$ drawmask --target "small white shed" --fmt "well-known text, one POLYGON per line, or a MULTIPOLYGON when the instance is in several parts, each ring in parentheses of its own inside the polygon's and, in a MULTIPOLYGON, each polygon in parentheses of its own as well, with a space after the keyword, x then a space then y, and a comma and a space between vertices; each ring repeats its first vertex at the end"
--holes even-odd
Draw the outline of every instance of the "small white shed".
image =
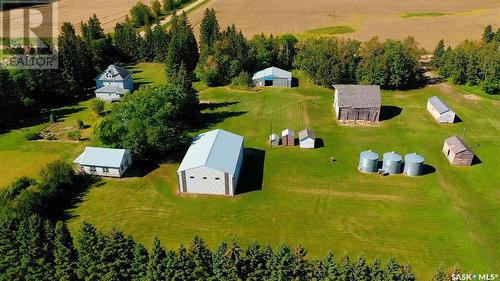
POLYGON ((78 156, 73 162, 77 167, 77 171, 88 174, 100 176, 117 177, 121 177, 125 171, 129 168, 132 163, 132 159, 130 151, 125 149, 118 149, 94 147, 86 147, 83 153, 78 156))
POLYGON ((439 97, 435 96, 434 96, 430 98, 429 97, 427 104, 427 109, 430 114, 435 118, 437 122, 442 123, 454 123, 455 118, 456 116, 455 112, 448 107, 439 97))
POLYGON ((278 135, 274 133, 269 136, 269 142, 271 147, 274 147, 279 145, 279 139, 280 139, 278 135))
POLYGON ((299 144, 300 148, 304 148, 311 149, 315 148, 315 139, 316 141, 315 135, 313 131, 309 129, 305 129, 299 132, 299 144))
POLYGON ((185 155, 178 170, 179 188, 179 193, 192 193, 207 194, 226 195, 233 196, 235 194, 243 159, 244 148, 243 147, 243 137, 224 130, 218 129, 198 135, 193 141, 185 155))

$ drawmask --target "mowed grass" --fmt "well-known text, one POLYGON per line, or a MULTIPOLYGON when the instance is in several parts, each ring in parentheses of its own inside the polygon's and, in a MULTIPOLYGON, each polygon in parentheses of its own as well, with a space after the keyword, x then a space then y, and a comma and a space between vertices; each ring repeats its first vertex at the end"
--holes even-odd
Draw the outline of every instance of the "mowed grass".
MULTIPOLYGON (((79 205, 69 211, 72 218, 67 222, 75 235, 83 221, 91 222, 104 231, 116 226, 150 247, 153 237, 158 236, 166 247, 177 248, 180 243, 186 244, 196 235, 202 236, 212 248, 222 240, 237 239, 244 245, 254 240, 276 246, 280 243, 303 244, 314 257, 324 256, 328 250, 357 256, 363 253, 369 258, 395 256, 402 262, 410 262, 420 279, 429 279, 439 264, 451 265, 457 262, 465 269, 476 272, 493 272, 500 267, 500 254, 497 249, 500 235, 499 204, 500 168, 497 163, 500 150, 498 139, 500 129, 499 102, 487 99, 473 100, 465 98, 469 93, 458 90, 448 91, 436 86, 411 91, 383 93, 383 104, 396 112, 401 108, 401 113, 373 127, 350 127, 336 125, 332 107, 332 91, 312 85, 297 71, 301 87, 290 89, 269 88, 256 91, 240 91, 227 88, 209 88, 200 92, 200 99, 214 103, 213 110, 205 110, 204 115, 216 123, 205 129, 221 128, 243 135, 246 147, 255 149, 264 155, 263 181, 261 190, 240 194, 234 198, 200 195, 176 196, 178 163, 164 164, 144 176, 119 179, 104 179, 102 183, 90 189, 79 205), (402 153, 416 152, 425 156, 426 163, 436 169, 423 176, 412 178, 400 175, 387 177, 359 173, 356 168, 360 151, 371 149, 381 153, 392 150, 402 153), (286 126, 298 131, 305 127, 313 129, 326 146, 313 150, 302 150, 296 147, 269 149, 266 141, 271 130, 279 134, 286 126), (441 151, 443 139, 453 134, 460 134, 466 126, 466 140, 481 159, 481 164, 464 168, 450 166, 441 151), (425 110, 426 98, 439 94, 458 114, 464 123, 441 125, 436 123, 425 110), (334 157, 338 160, 332 164, 329 157, 334 157)), ((53 157, 72 159, 84 148, 82 144, 37 143, 23 141, 15 131, 0 137, 0 157, 8 156, 11 163, 0 168, 4 171, 20 165, 19 169, 1 177, 6 182, 26 173, 25 167, 30 166, 33 171, 40 168, 53 157), (32 164, 35 155, 44 162, 32 164)), ((244 167, 248 174, 242 180, 255 183, 249 188, 258 188, 253 179, 258 178, 258 162, 244 167)))
POLYGON ((406 18, 415 18, 432 17, 438 17, 447 15, 451 15, 449 13, 433 12, 422 12, 418 13, 408 13, 401 15, 401 17, 406 18))

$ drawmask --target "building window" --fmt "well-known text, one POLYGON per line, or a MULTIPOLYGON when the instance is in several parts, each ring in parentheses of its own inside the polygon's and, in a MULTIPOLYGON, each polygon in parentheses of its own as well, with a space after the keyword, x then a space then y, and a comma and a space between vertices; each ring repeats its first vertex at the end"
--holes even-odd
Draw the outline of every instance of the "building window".
POLYGON ((207 179, 207 177, 203 177, 203 179, 207 179))
POLYGON ((90 172, 96 172, 96 167, 92 166, 90 166, 90 172))
POLYGON ((109 168, 107 167, 103 167, 103 172, 105 173, 109 173, 109 168))
POLYGON ((196 178, 194 176, 190 176, 191 180, 192 179, 196 178))
POLYGON ((219 177, 215 177, 215 180, 220 180, 220 178, 219 177))

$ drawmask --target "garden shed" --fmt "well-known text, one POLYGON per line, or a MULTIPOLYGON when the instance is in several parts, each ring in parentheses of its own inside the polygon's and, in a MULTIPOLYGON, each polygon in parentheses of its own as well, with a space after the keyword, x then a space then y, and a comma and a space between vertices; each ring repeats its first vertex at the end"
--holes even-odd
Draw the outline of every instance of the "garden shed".
POLYGON ((206 194, 227 195, 231 196, 235 195, 243 159, 244 150, 243 145, 244 140, 242 136, 224 130, 216 129, 196 136, 184 157, 177 171, 178 175, 180 193, 195 193, 206 194))
POLYGON ((451 165, 465 166, 471 166, 474 158, 474 153, 464 141, 464 140, 459 137, 455 135, 445 139, 443 147, 443 152, 447 158, 451 165))
POLYGON ((274 147, 279 145, 279 141, 280 139, 278 135, 274 133, 269 136, 269 142, 271 147, 274 147))
POLYGON ((294 146, 295 144, 295 134, 293 130, 286 128, 288 129, 283 130, 282 133, 282 145, 285 146, 294 146))
POLYGON ((267 86, 286 87, 292 87, 292 73, 282 69, 275 67, 270 67, 268 68, 257 72, 253 75, 252 80, 254 86, 259 87, 267 86))
POLYGON ((341 123, 375 123, 379 121, 381 106, 381 96, 380 87, 377 85, 332 85, 335 89, 334 100, 334 107, 337 119, 341 123))
POLYGON ((132 159, 130 151, 125 149, 118 149, 94 147, 86 147, 83 153, 78 156, 73 162, 77 167, 77 171, 88 174, 100 176, 117 177, 121 177, 125 171, 129 168, 132 163, 132 159))
POLYGON ((309 129, 305 129, 299 132, 299 144, 300 148, 306 148, 311 149, 315 148, 315 142, 316 138, 314 132, 311 130, 309 129))
POLYGON ((437 122, 442 123, 454 123, 455 117, 456 116, 455 112, 448 107, 439 97, 435 96, 434 96, 430 98, 429 97, 427 104, 427 108, 428 112, 432 115, 437 122))

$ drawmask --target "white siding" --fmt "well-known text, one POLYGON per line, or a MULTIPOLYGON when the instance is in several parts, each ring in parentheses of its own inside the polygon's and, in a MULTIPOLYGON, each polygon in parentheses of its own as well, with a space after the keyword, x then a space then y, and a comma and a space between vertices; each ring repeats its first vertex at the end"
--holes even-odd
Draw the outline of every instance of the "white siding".
POLYGON ((109 168, 109 172, 104 172, 104 168, 102 167, 95 167, 95 172, 92 172, 90 166, 79 166, 78 169, 80 172, 84 172, 84 173, 98 176, 117 177, 121 177, 122 172, 119 169, 115 168, 109 168))
POLYGON ((338 100, 338 90, 335 90, 334 99, 334 111, 335 109, 337 119, 340 119, 339 113, 338 100))
POLYGON ((114 94, 100 93, 96 93, 96 98, 103 100, 108 102, 117 101, 121 99, 121 96, 118 94, 114 94))
MULTIPOLYGON (((224 177, 225 173, 205 166, 191 169, 185 171, 186 175, 186 187, 187 193, 214 194, 221 195, 225 195, 225 179, 224 177)), ((181 177, 181 172, 177 172, 180 179, 181 177)), ((233 195, 231 191, 231 184, 230 186, 230 194, 228 195, 233 195)), ((232 177, 230 176, 230 182, 232 177)))
POLYGON ((315 140, 311 138, 307 138, 305 139, 300 141, 300 148, 315 148, 315 140))
POLYGON ((432 115, 437 122, 444 123, 454 123, 455 115, 457 114, 451 110, 448 111, 441 114, 440 114, 438 110, 436 110, 432 104, 428 101, 427 104, 427 108, 428 112, 432 115))

